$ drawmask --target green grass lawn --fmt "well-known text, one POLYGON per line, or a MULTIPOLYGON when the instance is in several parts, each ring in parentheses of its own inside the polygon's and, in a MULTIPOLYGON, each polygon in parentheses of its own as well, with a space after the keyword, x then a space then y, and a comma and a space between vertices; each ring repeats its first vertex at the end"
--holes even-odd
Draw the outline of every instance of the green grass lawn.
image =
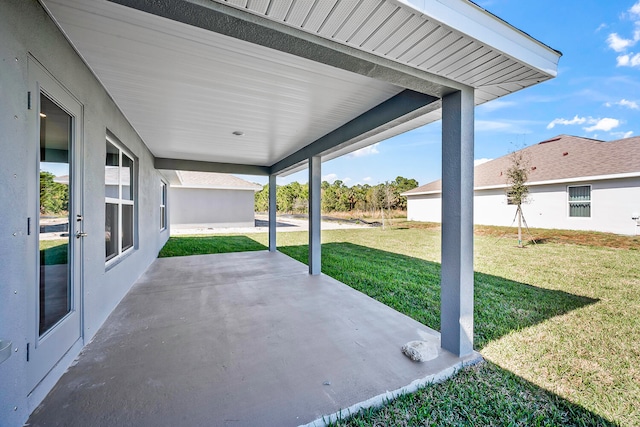
POLYGON ((42 240, 39 242, 40 248, 40 253, 41 265, 67 264, 68 239, 56 239, 54 240, 42 240))
MULTIPOLYGON (((500 239, 491 233, 484 232, 475 238, 475 345, 488 362, 465 369, 444 383, 429 386, 417 393, 399 398, 380 409, 367 411, 337 425, 610 425, 640 426, 640 305, 640 251, 596 246, 552 241, 518 250, 512 239, 500 239)), ((323 232, 322 271, 435 329, 439 329, 440 231, 432 227, 402 229, 335 230, 323 232)), ((229 236, 171 238, 166 247, 200 248, 193 253, 213 253, 233 250, 229 236)), ((307 233, 278 233, 278 249, 304 263, 307 256, 307 233)), ((233 237, 247 250, 265 249, 266 233, 233 237)))

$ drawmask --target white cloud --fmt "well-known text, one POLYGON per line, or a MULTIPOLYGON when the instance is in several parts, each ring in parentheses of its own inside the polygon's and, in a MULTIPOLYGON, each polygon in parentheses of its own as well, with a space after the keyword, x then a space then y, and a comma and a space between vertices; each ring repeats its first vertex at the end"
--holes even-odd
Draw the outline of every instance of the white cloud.
POLYGON ((599 130, 607 132, 619 126, 621 122, 617 119, 607 118, 580 117, 576 115, 573 119, 568 120, 568 119, 559 118, 555 119, 547 125, 547 129, 551 129, 558 125, 579 125, 584 124, 593 125, 583 128, 583 129, 588 132, 599 130))
MULTIPOLYGON (((588 132, 593 132, 599 130, 607 132, 619 126, 620 122, 619 120, 611 118, 603 118, 597 120, 594 125, 589 127, 585 127, 584 130, 588 132)), ((591 121, 588 122, 591 123, 591 121)))
MULTIPOLYGON (((634 39, 628 39, 622 38, 616 33, 611 33, 607 39, 608 46, 612 49, 617 52, 621 52, 625 51, 628 47, 632 47, 638 41, 634 36, 634 39)), ((637 38, 638 33, 634 34, 637 38)))
POLYGON ((321 177, 322 181, 326 181, 330 183, 333 183, 337 178, 337 174, 333 173, 329 173, 331 174, 324 175, 321 177))
POLYGON ((627 51, 640 41, 640 1, 638 1, 628 10, 630 19, 634 20, 635 29, 631 38, 626 38, 621 36, 616 33, 610 33, 606 41, 609 48, 617 52, 623 54, 616 58, 618 68, 624 66, 636 67, 640 67, 640 54, 635 54, 627 51))
POLYGON ((631 109, 635 109, 636 110, 640 109, 640 105, 635 101, 625 100, 627 99, 620 99, 622 100, 613 103, 609 103, 609 102, 605 103, 605 106, 610 107, 614 105, 617 105, 631 109))
POLYGON ((587 119, 583 117, 579 117, 576 115, 573 119, 567 120, 569 119, 557 118, 555 119, 547 125, 547 129, 551 129, 555 127, 555 125, 568 125, 583 124, 587 122, 587 119))
POLYGON ((474 162, 474 166, 478 166, 479 165, 490 161, 494 159, 488 158, 481 158, 479 159, 475 159, 474 162))
POLYGON ((366 147, 364 147, 351 153, 350 154, 351 157, 360 157, 377 154, 379 153, 377 147, 379 143, 377 143, 366 147))
POLYGON ((636 54, 631 53, 629 54, 621 55, 617 57, 617 66, 620 67, 626 66, 633 67, 640 67, 640 53, 636 54))
POLYGON ((622 99, 619 103, 619 105, 627 107, 631 109, 640 109, 640 107, 635 101, 631 101, 624 99, 622 99))
POLYGON ((632 136, 633 135, 633 131, 629 131, 625 132, 611 132, 611 136, 612 136, 623 139, 624 138, 628 138, 632 136))
POLYGON ((373 179, 370 177, 364 177, 362 180, 365 182, 369 182, 373 179))
POLYGON ((344 182, 342 183, 346 183, 345 184, 353 180, 349 177, 345 177, 342 181, 344 182))

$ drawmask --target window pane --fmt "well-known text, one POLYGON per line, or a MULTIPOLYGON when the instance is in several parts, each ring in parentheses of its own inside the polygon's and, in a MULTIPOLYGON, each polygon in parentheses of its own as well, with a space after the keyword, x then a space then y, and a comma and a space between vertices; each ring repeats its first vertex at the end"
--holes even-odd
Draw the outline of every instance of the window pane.
POLYGON ((105 236, 106 258, 107 261, 114 257, 118 254, 118 204, 106 203, 105 216, 105 236))
POLYGON ((134 213, 133 205, 126 205, 122 204, 122 250, 123 252, 127 249, 133 246, 133 211, 134 213))
POLYGON ((105 196, 111 198, 119 198, 118 184, 119 180, 119 150, 107 140, 106 145, 105 176, 105 196))
POLYGON ((122 187, 122 200, 133 200, 133 160, 124 154, 122 156, 122 165, 120 173, 120 180, 122 187))
POLYGON ((71 278, 69 273, 68 256, 70 243, 69 228, 69 217, 70 193, 69 188, 71 184, 69 158, 73 138, 72 133, 73 118, 55 103, 41 93, 40 98, 40 152, 39 175, 40 188, 39 249, 40 257, 39 280, 39 335, 44 334, 71 311, 71 278))
POLYGON ((166 221, 165 210, 165 206, 161 206, 160 213, 160 227, 161 229, 165 229, 166 227, 166 221))
POLYGON ((590 211, 591 203, 577 203, 571 202, 569 205, 570 209, 569 210, 569 217, 590 217, 590 211))
POLYGON ((591 186, 581 186, 579 187, 569 187, 569 201, 591 201, 590 194, 591 186))

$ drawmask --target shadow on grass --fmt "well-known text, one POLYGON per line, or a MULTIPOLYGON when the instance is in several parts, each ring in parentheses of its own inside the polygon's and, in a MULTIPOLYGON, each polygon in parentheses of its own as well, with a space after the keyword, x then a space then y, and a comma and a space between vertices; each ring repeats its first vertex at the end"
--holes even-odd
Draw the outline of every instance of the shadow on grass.
POLYGON ((267 250, 266 246, 256 241, 245 236, 197 236, 193 237, 187 236, 182 236, 178 237, 170 237, 165 245, 158 254, 158 258, 167 257, 198 255, 237 252, 254 251, 267 250))
POLYGON ((369 408, 343 420, 330 424, 335 427, 395 425, 464 426, 594 426, 611 427, 619 425, 532 383, 490 362, 482 362, 477 365, 465 368, 446 381, 428 385, 414 393, 402 395, 380 408, 369 408))
MULTIPOLYGON (((322 272, 362 292, 396 310, 436 330, 440 330, 440 264, 402 255, 348 243, 328 243, 322 245, 322 272)), ((545 320, 594 303, 596 300, 559 291, 544 289, 498 277, 481 273, 475 273, 475 318, 474 341, 476 348, 481 349, 490 342, 510 333, 539 323, 545 320)), ((303 263, 307 262, 308 246, 298 246, 278 247, 279 251, 303 263)))

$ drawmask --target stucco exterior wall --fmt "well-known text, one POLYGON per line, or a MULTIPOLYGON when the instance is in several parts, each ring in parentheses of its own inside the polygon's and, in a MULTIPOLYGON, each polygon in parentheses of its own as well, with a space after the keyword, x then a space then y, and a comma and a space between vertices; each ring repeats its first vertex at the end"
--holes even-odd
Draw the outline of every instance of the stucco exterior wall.
MULTIPOLYGON (((640 228, 632 218, 632 214, 640 211, 640 178, 625 178, 596 181, 584 181, 572 183, 534 186, 530 187, 529 203, 523 205, 523 213, 529 227, 610 232, 629 235, 640 234, 640 228), (569 217, 568 186, 574 185, 591 185, 591 217, 587 218, 569 217)), ((474 224, 508 226, 513 225, 516 207, 508 204, 503 189, 475 191, 474 224)), ((441 206, 439 193, 433 195, 412 196, 408 198, 408 219, 418 221, 441 222, 441 206)))
POLYGON ((442 208, 441 201, 441 194, 430 194, 428 195, 423 195, 411 196, 407 198, 407 217, 409 221, 436 222, 441 222, 442 218, 441 212, 442 208))
POLYGON ((175 228, 194 227, 251 227, 255 226, 254 215, 254 200, 255 194, 253 190, 236 190, 170 187, 170 210, 171 226, 175 228))
POLYGON ((0 160, 0 197, 1 203, 0 240, 0 339, 13 341, 12 355, 0 365, 0 426, 18 426, 24 423, 34 408, 84 344, 88 342, 124 295, 155 258, 169 235, 169 230, 160 231, 160 174, 153 168, 153 157, 143 142, 104 89, 36 0, 3 0, 0 7, 0 142, 2 149, 0 160), (81 249, 82 269, 81 300, 82 338, 28 398, 32 391, 25 380, 29 365, 26 359, 26 346, 36 334, 28 325, 33 302, 28 296, 30 287, 37 287, 37 270, 38 232, 27 233, 27 218, 35 219, 38 215, 37 196, 39 191, 37 113, 27 107, 27 93, 34 90, 29 80, 28 65, 29 54, 83 105, 82 135, 77 139, 83 143, 83 198, 80 210, 84 217, 84 231, 89 235, 83 239, 81 249), (107 130, 113 133, 138 160, 137 234, 135 249, 110 268, 105 268, 105 204, 104 195, 105 139, 107 130))

